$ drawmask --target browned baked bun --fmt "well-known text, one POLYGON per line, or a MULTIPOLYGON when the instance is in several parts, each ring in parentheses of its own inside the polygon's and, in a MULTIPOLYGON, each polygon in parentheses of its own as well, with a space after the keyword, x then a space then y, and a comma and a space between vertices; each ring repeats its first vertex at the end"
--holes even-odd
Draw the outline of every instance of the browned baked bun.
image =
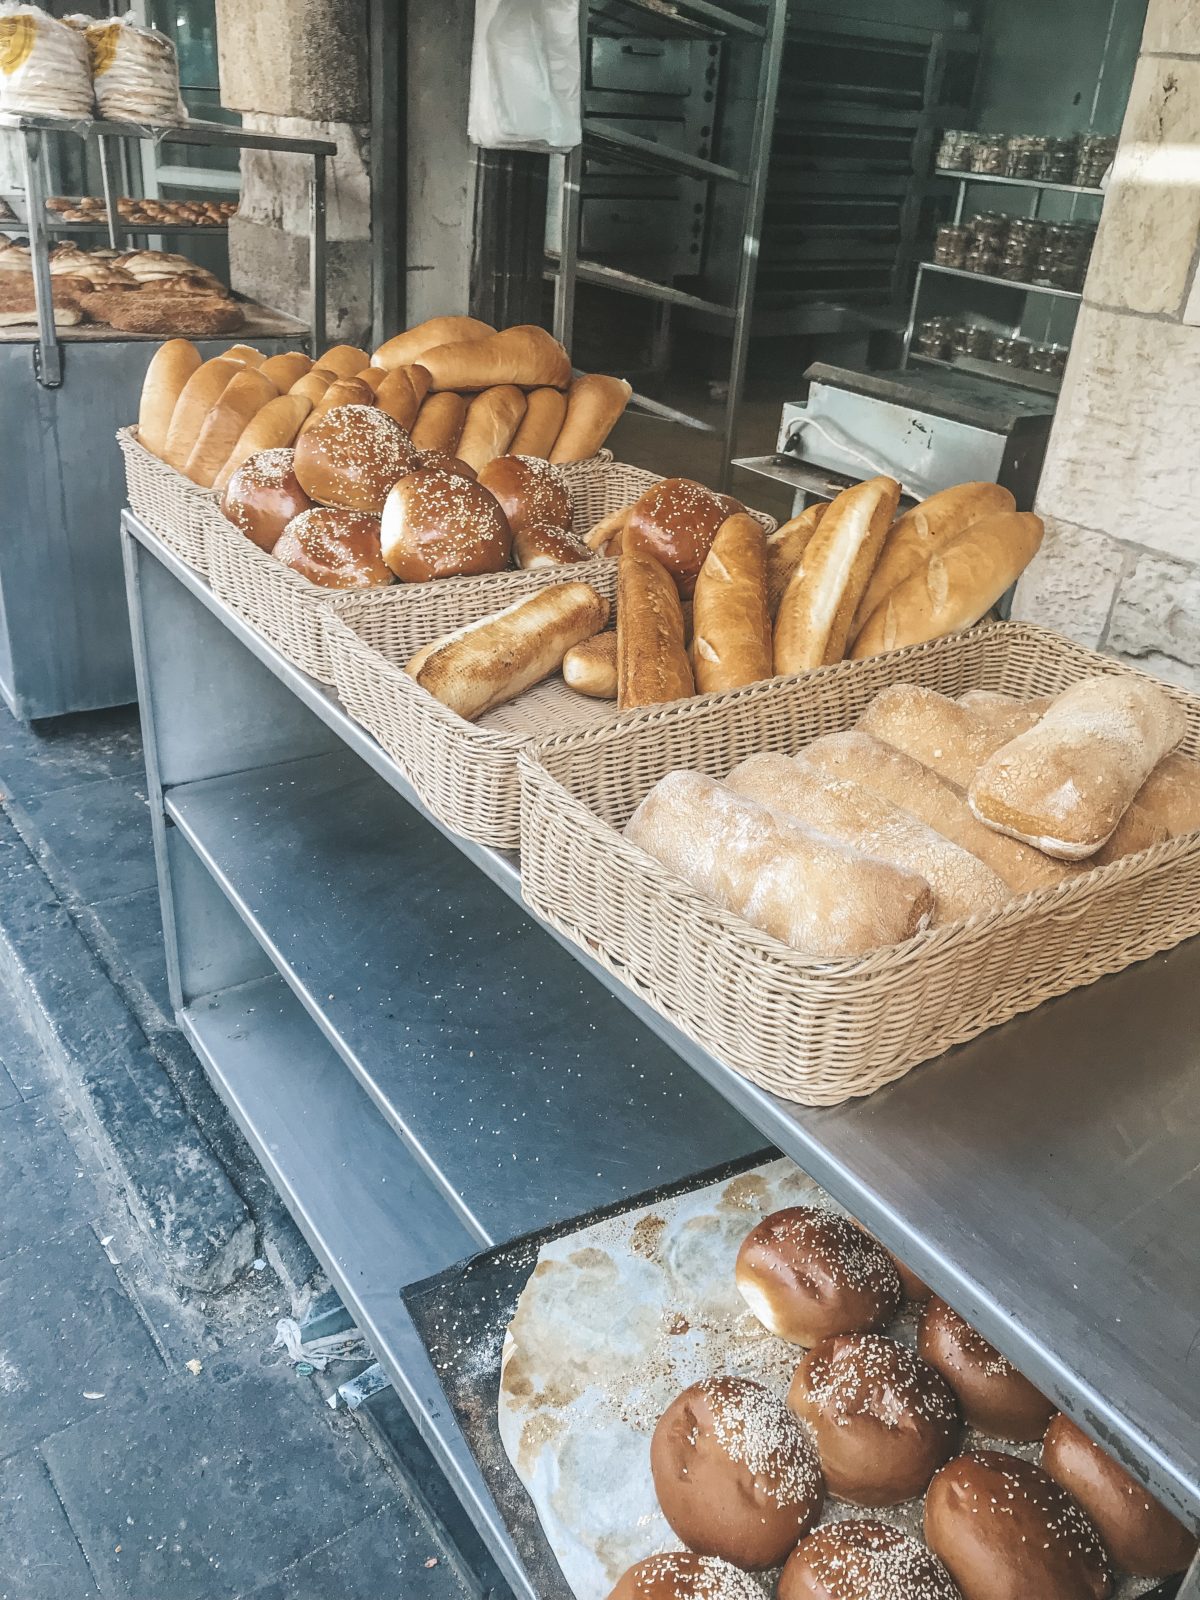
POLYGON ((374 407, 351 405, 328 411, 319 421, 302 432, 295 445, 295 472, 304 490, 317 503, 380 514, 393 483, 418 464, 418 454, 406 433, 387 414, 374 407))
POLYGON ((829 1523, 806 1536, 789 1557, 781 1573, 776 1594, 778 1600, 961 1600, 959 1592, 941 1562, 922 1544, 891 1525, 865 1518, 829 1523))
POLYGON ((301 513, 312 508, 312 501, 301 487, 293 471, 293 449, 281 447, 260 452, 247 459, 231 476, 222 494, 220 508, 226 519, 261 549, 269 553, 273 551, 288 524, 301 513))
POLYGON ((793 1207, 772 1213, 747 1235, 739 1250, 735 1269, 738 1288, 755 1316, 770 1332, 793 1343, 811 1347, 834 1333, 865 1332, 882 1327, 894 1314, 901 1300, 898 1274, 887 1252, 869 1235, 839 1213, 811 1207, 793 1207))
POLYGON ((609 1600, 763 1600, 763 1590, 750 1576, 724 1561, 684 1551, 658 1554, 638 1562, 624 1574, 610 1594, 609 1600))
POLYGON ((571 528, 572 508, 571 498, 562 474, 545 459, 505 454, 491 459, 478 474, 478 481, 496 497, 514 535, 533 524, 562 529, 571 528))
POLYGON ((988 1436, 1016 1442, 1040 1439, 1055 1408, 1028 1379, 941 1299, 932 1296, 922 1313, 918 1329, 918 1350, 921 1356, 939 1371, 958 1396, 968 1423, 988 1436))
POLYGON ((421 452, 420 467, 437 469, 448 473, 452 476, 460 477, 475 482, 477 475, 474 468, 460 458, 446 451, 431 449, 421 452))
POLYGON ((953 1393, 940 1374, 909 1349, 880 1334, 835 1334, 810 1350, 797 1367, 786 1398, 789 1410, 807 1427, 817 1449, 830 1492, 857 1505, 881 1506, 898 1504, 923 1492, 934 1472, 955 1453, 962 1431, 961 1411, 953 1393))
POLYGON ((720 526, 730 516, 746 509, 731 497, 717 493, 690 479, 668 477, 645 492, 634 504, 624 527, 622 548, 637 550, 655 557, 675 579, 683 598, 691 597, 696 578, 720 526))
POLYGON ((519 532, 514 532, 513 551, 516 566, 526 570, 574 563, 592 559, 592 553, 573 533, 560 527, 536 522, 524 522, 519 532))
POLYGON ((659 1504, 669 1525, 684 1544, 699 1554, 717 1556, 742 1568, 761 1569, 778 1565, 814 1523, 824 1502, 824 1486, 815 1454, 794 1417, 763 1386, 746 1379, 721 1375, 696 1383, 678 1395, 660 1418, 651 1442, 651 1469, 659 1504))
POLYGON ((335 508, 315 507, 292 518, 274 548, 273 556, 314 584, 333 589, 360 589, 390 584, 393 579, 380 554, 379 533, 380 519, 372 514, 335 508))
POLYGON ((966 1600, 1103 1600, 1111 1593, 1112 1579, 1107 1558, 1086 1516, 1064 1491, 1037 1466, 1006 1453, 979 1450, 956 1457, 935 1475, 924 1501, 924 1534, 927 1545, 943 1562, 966 1600))
POLYGON ((1092 1523, 1115 1566, 1140 1577, 1160 1578, 1185 1570, 1197 1552, 1198 1539, 1064 1413, 1054 1416, 1043 1441, 1041 1464, 1044 1470, 1078 1502, 1092 1523))
MULTIPOLYGON (((906 1266, 894 1252, 887 1251, 895 1266, 900 1279, 901 1291, 904 1299, 921 1304, 928 1300, 931 1292, 929 1288, 911 1269, 906 1266)), ((856 1226, 862 1227, 862 1224, 856 1221, 856 1226)), ((863 1232, 870 1232, 864 1228, 863 1232)))
POLYGON ((382 551, 390 569, 404 582, 418 582, 450 576, 489 573, 504 569, 510 561, 511 532, 496 499, 476 482, 435 469, 421 468, 398 480, 387 497, 382 518, 382 551))

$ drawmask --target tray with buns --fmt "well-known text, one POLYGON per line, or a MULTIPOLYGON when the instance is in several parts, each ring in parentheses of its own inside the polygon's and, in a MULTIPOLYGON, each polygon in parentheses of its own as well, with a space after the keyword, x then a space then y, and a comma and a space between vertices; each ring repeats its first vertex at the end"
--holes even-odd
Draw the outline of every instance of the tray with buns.
POLYGON ((535 911, 579 944, 707 1051, 773 1093, 809 1105, 829 1105, 872 1092, 918 1064, 1002 1021, 1200 933, 1200 699, 1034 626, 999 622, 871 658, 621 716, 619 724, 559 733, 520 753, 522 893, 535 911))

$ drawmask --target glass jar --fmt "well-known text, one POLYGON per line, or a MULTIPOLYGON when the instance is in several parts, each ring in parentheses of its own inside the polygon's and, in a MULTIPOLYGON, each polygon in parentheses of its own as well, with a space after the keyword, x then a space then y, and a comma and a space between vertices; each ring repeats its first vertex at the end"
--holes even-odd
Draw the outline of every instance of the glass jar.
POLYGON ((993 341, 992 359, 1000 364, 1015 368, 1027 368, 1031 348, 1028 341, 1016 336, 997 335, 993 341))
POLYGON ((973 147, 971 153, 971 171, 987 175, 1005 176, 1008 157, 1007 140, 1006 136, 982 136, 973 147))
POLYGON ((947 317, 935 317, 923 321, 917 325, 914 332, 913 347, 919 354, 947 361, 952 353, 952 343, 954 330, 956 326, 955 319, 947 317))
POLYGON ((979 137, 974 131, 960 129, 948 129, 943 131, 939 145, 935 164, 938 169, 958 171, 970 170, 972 150, 979 137))

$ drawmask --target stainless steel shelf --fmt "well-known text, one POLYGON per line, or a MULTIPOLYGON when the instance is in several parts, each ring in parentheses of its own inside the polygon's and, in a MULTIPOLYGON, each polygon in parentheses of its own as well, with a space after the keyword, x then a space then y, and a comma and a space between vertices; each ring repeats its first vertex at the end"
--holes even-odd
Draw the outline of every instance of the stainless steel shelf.
POLYGON ((664 171, 743 184, 748 183, 748 174, 627 131, 606 120, 589 118, 584 120, 583 127, 585 149, 607 152, 626 163, 656 171, 664 171))
POLYGON ((589 8, 597 17, 607 20, 620 31, 637 32, 641 29, 651 36, 696 35, 709 38, 715 34, 736 34, 755 39, 765 38, 766 29, 760 22, 707 0, 589 0, 589 8))
MULTIPOLYGON (((579 259, 574 270, 577 280, 612 289, 619 292, 669 305, 685 307, 727 320, 735 320, 737 310, 732 306, 700 297, 650 279, 595 262, 579 259)), ((558 260, 555 254, 548 252, 547 276, 552 278, 558 275, 558 260)))
POLYGON ((973 185, 978 184, 988 184, 1033 190, 1065 193, 1103 198, 1104 191, 1098 187, 1093 187, 962 171, 935 168, 935 176, 973 185))
POLYGON ((1062 380, 1050 374, 1041 374, 1017 368, 1008 368, 1001 364, 966 357, 950 360, 929 356, 911 349, 908 358, 910 362, 964 373, 1015 387, 1056 395, 1061 391, 1062 380))
POLYGON ((238 149, 245 148, 269 149, 312 155, 332 156, 336 153, 336 143, 327 140, 279 135, 193 118, 178 124, 148 124, 98 119, 77 119, 8 113, 0 113, 0 130, 67 133, 83 138, 94 136, 238 149))
POLYGON ((949 276, 973 282, 989 284, 1028 294, 1040 294, 1076 302, 1082 300, 1082 293, 1049 285, 1013 280, 998 276, 949 267, 930 261, 920 263, 919 271, 949 276))
MULTIPOLYGON (((119 221, 116 231, 120 235, 187 234, 202 234, 223 237, 229 230, 225 224, 212 224, 208 225, 177 223, 131 224, 119 221)), ((106 223, 65 223, 57 224, 47 222, 46 233, 53 235, 102 235, 109 238, 109 229, 106 223)), ((0 233, 17 236, 28 236, 29 224, 17 222, 0 222, 0 233)))

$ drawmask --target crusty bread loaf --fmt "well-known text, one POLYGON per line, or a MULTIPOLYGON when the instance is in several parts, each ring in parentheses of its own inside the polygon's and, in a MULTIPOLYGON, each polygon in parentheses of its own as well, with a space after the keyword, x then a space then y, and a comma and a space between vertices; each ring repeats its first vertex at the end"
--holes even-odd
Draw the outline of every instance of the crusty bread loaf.
POLYGON ((1178 753, 1172 753, 1162 759, 1137 793, 1134 805, 1165 829, 1168 837, 1176 837, 1200 829, 1200 762, 1178 753))
POLYGON ((467 720, 474 720, 486 711, 512 699, 558 670, 568 649, 603 628, 609 616, 609 602, 586 584, 572 583, 550 587, 494 615, 466 625, 423 649, 405 668, 420 685, 467 720))
POLYGON ((802 751, 806 760, 834 777, 851 779, 874 790, 978 858, 995 871, 1014 894, 1021 895, 1036 889, 1052 887, 1079 869, 1049 858, 1031 847, 1002 836, 978 821, 968 807, 964 790, 902 750, 856 729, 820 737, 802 751))
POLYGON ((278 393, 270 381, 255 368, 240 368, 206 416, 183 470, 193 482, 203 487, 211 487, 233 448, 250 422, 278 393))
POLYGON ((543 387, 532 390, 526 397, 526 409, 517 432, 508 449, 513 454, 548 459, 560 432, 567 407, 566 397, 558 389, 543 387))
POLYGON ((565 349, 546 331, 535 325, 518 325, 483 338, 447 344, 420 352, 420 364, 430 372, 433 390, 478 391, 502 385, 515 385, 522 388, 551 387, 565 389, 571 378, 571 365, 565 349))
POLYGON ((1065 860, 1082 860, 1094 855, 1113 834, 1134 797, 1162 758, 1180 742, 1188 728, 1180 705, 1150 681, 1132 677, 1102 676, 1080 681, 1059 695, 1037 723, 995 752, 977 771, 968 792, 970 806, 980 821, 1065 860))
POLYGON ((767 537, 766 558, 768 607, 772 623, 775 620, 783 594, 828 507, 828 502, 818 501, 807 509, 783 524, 767 537))
POLYGON ((892 684, 875 696, 858 720, 858 728, 902 750, 965 790, 970 784, 979 766, 1012 738, 1034 725, 1041 713, 1018 702, 992 708, 963 704, 922 685, 892 684))
POLYGON ((494 459, 506 453, 525 413, 525 397, 521 389, 513 385, 503 385, 483 390, 468 404, 464 424, 453 453, 479 473, 494 459))
POLYGON ((596 554, 609 554, 608 547, 615 537, 622 533, 633 507, 633 501, 602 518, 592 526, 584 537, 585 544, 596 554))
POLYGON ((772 673, 771 628, 767 612, 764 534, 760 524, 748 514, 740 513, 728 518, 720 527, 697 578, 693 601, 692 664, 696 688, 699 693, 720 692, 769 678, 772 673))
POLYGON ((365 350, 346 344, 341 344, 330 348, 320 357, 318 365, 327 370, 333 371, 340 378, 352 377, 371 364, 371 359, 365 350))
POLYGON ((314 364, 309 356, 302 352, 285 352, 265 360, 259 370, 274 384, 281 394, 286 394, 302 378, 311 370, 314 364))
POLYGON ((735 767, 724 781, 734 792, 789 815, 816 831, 926 878, 934 893, 933 925, 961 920, 999 907, 1012 897, 1001 877, 976 856, 868 786, 850 779, 834 777, 802 753, 795 758, 769 753, 755 754, 735 767))
POLYGON ((789 817, 741 796, 702 773, 670 772, 648 794, 627 824, 625 836, 702 895, 798 951, 820 961, 854 958, 878 947, 902 942, 925 926, 933 912, 933 894, 926 879, 809 829, 789 817))
POLYGON ((138 423, 138 438, 143 447, 158 457, 163 455, 173 413, 184 387, 203 362, 194 344, 185 339, 172 339, 163 344, 157 351, 148 366, 142 389, 138 423))
POLYGON ((390 369, 408 366, 418 361, 426 350, 458 342, 480 339, 495 334, 496 330, 489 324, 467 316, 439 316, 426 321, 389 339, 376 350, 372 359, 372 364, 390 369))
POLYGON ((831 503, 819 523, 782 597, 775 623, 775 671, 782 674, 795 673, 843 660, 850 626, 898 504, 900 487, 892 478, 876 477, 845 490, 831 503))
POLYGON ((410 430, 413 444, 423 451, 439 451, 455 455, 466 419, 467 403, 461 394, 449 392, 430 394, 422 403, 415 422, 410 430))
POLYGON ((1011 492, 993 483, 969 482, 937 492, 899 517, 890 528, 852 624, 850 639, 853 643, 868 618, 894 589, 925 563, 936 549, 982 518, 998 512, 1015 511, 1015 500, 1011 492))
POLYGON ((162 454, 167 463, 182 473, 207 416, 231 380, 244 370, 237 363, 215 358, 198 367, 184 385, 174 409, 162 454))
POLYGON ((615 700, 617 696, 617 636, 615 630, 608 630, 594 635, 569 649, 564 657, 562 670, 565 684, 575 691, 591 698, 615 700))
POLYGON ((632 394, 632 386, 625 380, 601 374, 587 374, 574 379, 568 388, 566 415, 549 457, 556 464, 589 459, 600 450, 616 422, 623 413, 632 394))
POLYGON ((1041 544, 1045 525, 1033 513, 1001 512, 982 517, 933 552, 924 566, 919 567, 889 593, 865 621, 849 654, 854 660, 938 638, 974 624, 994 605, 1028 565, 1041 544))
POLYGON ((236 470, 253 455, 264 451, 291 446, 311 408, 310 402, 301 395, 281 394, 270 400, 250 419, 212 483, 214 491, 221 493, 236 470))
POLYGON ((617 606, 618 707, 622 710, 693 696, 695 687, 685 642, 683 611, 675 581, 662 565, 651 556, 639 551, 626 549, 619 558, 617 606))

